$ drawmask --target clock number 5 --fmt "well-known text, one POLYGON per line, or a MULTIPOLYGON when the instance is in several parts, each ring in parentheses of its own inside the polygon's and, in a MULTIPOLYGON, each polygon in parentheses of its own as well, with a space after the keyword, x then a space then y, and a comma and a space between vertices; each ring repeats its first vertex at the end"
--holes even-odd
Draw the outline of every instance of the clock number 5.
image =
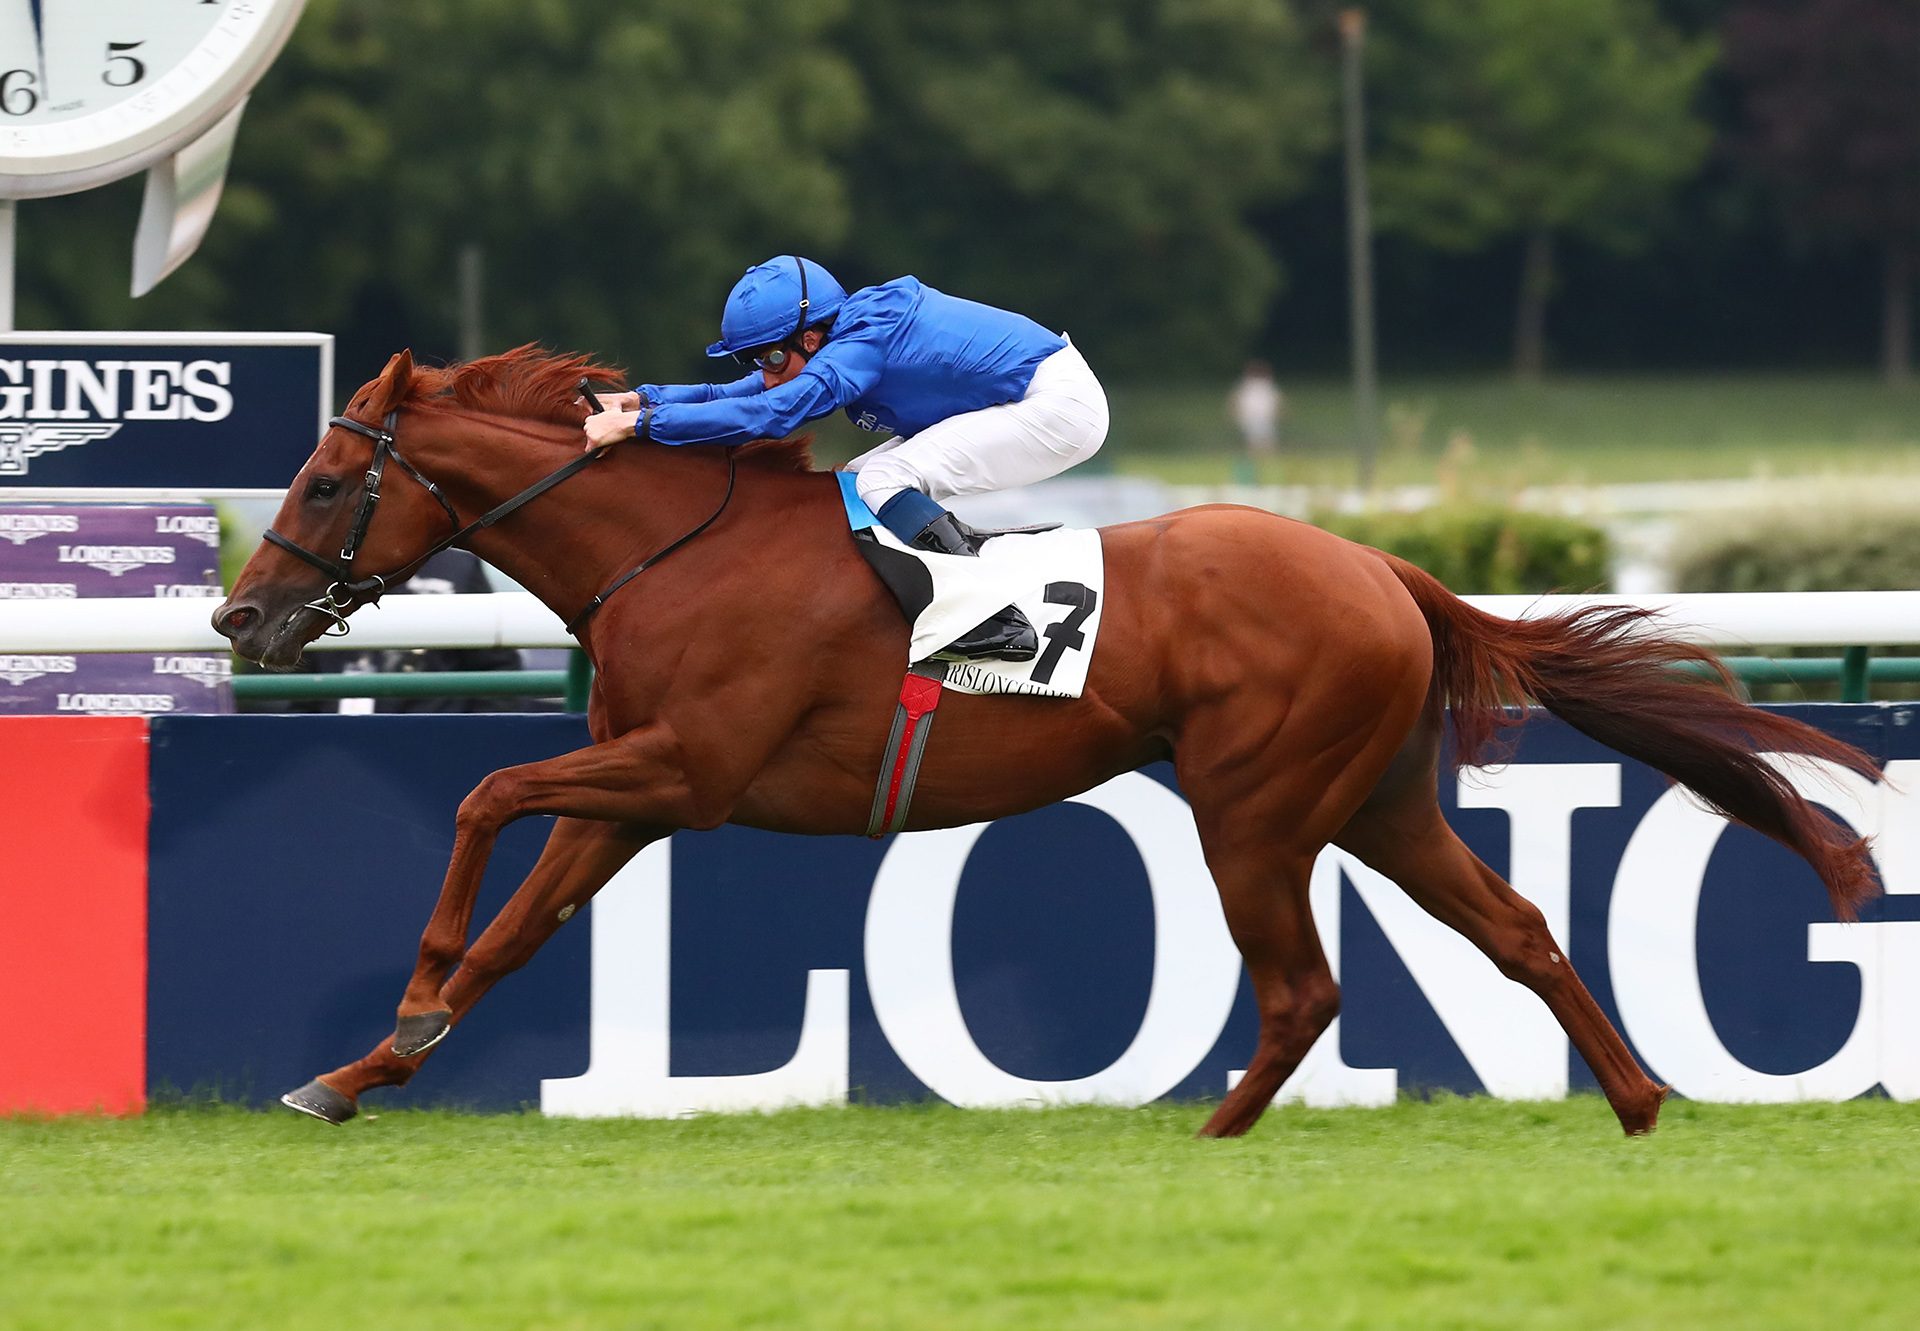
POLYGON ((146 66, 142 61, 127 53, 144 45, 144 41, 131 42, 108 42, 107 49, 109 69, 101 75, 102 81, 110 86, 122 88, 131 86, 141 81, 146 74, 146 66), (116 70, 112 66, 123 64, 128 68, 116 70), (125 77, 115 77, 116 72, 125 77))
POLYGON ((32 112, 39 102, 39 96, 33 85, 37 82, 35 75, 31 70, 17 69, 0 74, 0 110, 9 115, 20 116, 32 112))

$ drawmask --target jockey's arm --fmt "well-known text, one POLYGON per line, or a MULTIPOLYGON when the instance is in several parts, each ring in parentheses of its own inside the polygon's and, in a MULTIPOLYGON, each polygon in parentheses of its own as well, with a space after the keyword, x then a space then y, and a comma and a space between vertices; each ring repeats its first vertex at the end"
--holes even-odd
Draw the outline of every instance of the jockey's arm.
POLYGON ((672 404, 695 404, 744 396, 763 391, 763 378, 757 370, 736 380, 718 384, 648 384, 639 386, 635 391, 643 401, 657 405, 672 404))
MULTIPOLYGON (((589 449, 606 446, 639 436, 644 423, 650 422, 657 406, 696 406, 725 401, 763 392, 763 375, 755 372, 727 384, 641 385, 637 389, 601 398, 602 413, 590 416, 585 426, 589 449)), ((746 442, 742 440, 675 440, 670 442, 746 442)), ((649 431, 645 437, 659 439, 659 434, 649 431)))
POLYGON ((791 381, 774 388, 701 402, 662 402, 643 412, 638 425, 652 441, 675 445, 713 444, 734 445, 759 439, 785 437, 803 424, 852 403, 876 384, 884 367, 884 352, 877 344, 858 337, 833 340, 823 347, 791 381))

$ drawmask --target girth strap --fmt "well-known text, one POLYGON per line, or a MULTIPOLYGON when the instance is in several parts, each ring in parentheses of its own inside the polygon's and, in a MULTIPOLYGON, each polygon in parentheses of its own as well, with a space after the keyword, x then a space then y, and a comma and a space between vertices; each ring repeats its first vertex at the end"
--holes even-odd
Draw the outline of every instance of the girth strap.
POLYGON ((911 664, 904 678, 893 724, 885 749, 866 835, 873 839, 904 829, 932 723, 950 666, 945 661, 929 660, 911 664))

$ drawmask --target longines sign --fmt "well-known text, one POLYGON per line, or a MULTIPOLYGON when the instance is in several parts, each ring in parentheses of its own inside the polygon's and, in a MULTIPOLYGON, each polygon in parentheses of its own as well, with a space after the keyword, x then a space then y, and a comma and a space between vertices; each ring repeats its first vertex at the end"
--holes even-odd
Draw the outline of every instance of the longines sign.
MULTIPOLYGON (((1254 1047, 1257 1018, 1184 802, 1164 764, 1116 778, 1064 805, 995 823, 891 838, 799 838, 735 828, 679 835, 644 852, 465 1021, 398 1101, 525 1106, 568 1115, 643 1114, 937 1096, 963 1106, 1221 1096, 1254 1047)), ((1873 844, 1889 894, 1854 924, 1835 924, 1811 869, 1756 833, 1732 828, 1652 773, 1547 718, 1531 723, 1510 764, 1445 779, 1441 803, 1465 843, 1540 908, 1599 1003, 1655 1077, 1704 1100, 1842 1099, 1880 1088, 1897 1099, 1920 1099, 1920 706, 1789 708, 1881 758, 1884 780, 1794 767, 1791 779, 1873 844)), ((164 717, 153 721, 149 1021, 153 1084, 218 1087, 262 1101, 363 1053, 385 1034, 443 873, 457 803, 488 770, 573 748, 586 737, 576 717, 164 717), (332 842, 327 857, 288 856, 284 847, 327 838, 338 813, 325 790, 359 790, 381 832, 332 842), (231 867, 250 858, 273 867, 270 890, 231 867)), ((1282 1093, 1314 1103, 1376 1104, 1418 1087, 1550 1099, 1594 1084, 1545 1006, 1369 868, 1330 850, 1312 875, 1312 912, 1344 992, 1342 1013, 1282 1093)), ((479 912, 488 916, 531 866, 546 828, 530 819, 502 835, 479 912)))
POLYGON ((151 487, 220 490, 283 487, 311 451, 328 412, 332 370, 332 337, 320 334, 34 333, 0 334, 0 487, 65 488, 151 487))

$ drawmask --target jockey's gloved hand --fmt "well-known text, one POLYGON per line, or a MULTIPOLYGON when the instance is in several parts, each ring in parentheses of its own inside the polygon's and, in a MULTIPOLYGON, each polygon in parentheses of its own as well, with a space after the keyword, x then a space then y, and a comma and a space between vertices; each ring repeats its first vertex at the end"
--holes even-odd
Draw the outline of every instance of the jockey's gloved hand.
MULTIPOLYGON (((616 391, 596 390, 594 394, 599 412, 624 412, 637 411, 641 404, 641 394, 636 390, 616 391)), ((590 413, 595 410, 595 405, 583 397, 575 400, 587 407, 590 413)))
POLYGON ((638 410, 610 409, 588 417, 584 423, 584 451, 592 451, 634 438, 641 416, 638 410))

